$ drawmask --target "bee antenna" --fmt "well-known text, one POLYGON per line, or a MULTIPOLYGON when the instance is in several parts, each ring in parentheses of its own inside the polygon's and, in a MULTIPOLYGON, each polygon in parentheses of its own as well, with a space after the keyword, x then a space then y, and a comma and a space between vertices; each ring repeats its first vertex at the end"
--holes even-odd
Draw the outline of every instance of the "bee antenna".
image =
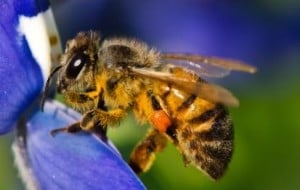
POLYGON ((44 109, 44 104, 46 99, 46 95, 47 95, 50 88, 50 84, 52 83, 50 83, 52 78, 57 71, 62 68, 62 65, 58 65, 60 66, 55 67, 51 72, 46 82, 45 90, 44 91, 42 95, 41 101, 40 104, 42 113, 44 109))

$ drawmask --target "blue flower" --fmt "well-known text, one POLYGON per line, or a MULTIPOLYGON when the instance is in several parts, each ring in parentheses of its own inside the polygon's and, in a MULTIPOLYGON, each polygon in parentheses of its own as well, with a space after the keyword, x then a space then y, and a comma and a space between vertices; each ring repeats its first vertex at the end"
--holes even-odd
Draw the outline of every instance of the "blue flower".
POLYGON ((37 12, 41 11, 45 8, 38 9, 38 7, 34 7, 35 3, 31 2, 26 5, 24 1, 16 3, 18 1, 1 1, 0 24, 0 37, 1 41, 0 46, 0 103, 1 107, 0 114, 0 134, 10 131, 17 120, 21 113, 38 95, 43 85, 43 80, 40 69, 29 49, 28 43, 23 34, 19 30, 19 19, 21 15, 32 16, 34 11, 37 12), (26 7, 24 10, 20 7, 26 7))
POLYGON ((31 181, 36 181, 39 185, 40 189, 128 189, 144 189, 143 185, 129 167, 122 159, 114 147, 108 142, 104 142, 88 133, 74 134, 60 133, 54 138, 49 135, 49 131, 53 129, 63 127, 73 123, 79 120, 81 116, 80 114, 55 101, 49 101, 45 103, 44 112, 39 111, 27 122, 26 129, 26 137, 19 135, 17 141, 14 145, 14 151, 19 169, 25 183, 29 188, 36 185, 31 181), (35 178, 28 180, 29 176, 35 176, 35 178), (29 165, 32 167, 27 167, 29 165))
POLYGON ((45 105, 45 112, 40 112, 36 103, 39 95, 50 72, 51 61, 56 59, 59 48, 58 39, 49 4, 47 0, 13 0, 11 1, 1 1, 0 24, 0 101, 1 108, 0 113, 0 134, 4 134, 13 130, 14 126, 18 126, 18 136, 13 146, 17 164, 22 177, 28 188, 45 189, 145 189, 145 187, 124 161, 110 142, 84 133, 74 135, 66 134, 59 134, 54 138, 49 135, 49 130, 66 126, 79 120, 81 115, 54 101, 47 101, 45 105))

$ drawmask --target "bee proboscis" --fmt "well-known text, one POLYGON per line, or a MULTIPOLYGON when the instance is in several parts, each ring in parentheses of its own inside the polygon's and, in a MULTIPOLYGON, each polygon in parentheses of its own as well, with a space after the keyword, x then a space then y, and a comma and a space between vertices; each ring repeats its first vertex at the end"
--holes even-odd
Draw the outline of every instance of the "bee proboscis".
POLYGON ((238 100, 226 89, 220 86, 206 82, 202 77, 224 77, 232 71, 238 71, 252 73, 256 72, 256 68, 239 61, 189 54, 161 53, 139 41, 125 38, 114 38, 101 41, 98 33, 91 32, 80 32, 75 38, 68 41, 66 47, 65 52, 62 56, 61 63, 51 74, 46 85, 46 92, 49 87, 51 77, 58 71, 57 91, 63 95, 68 103, 83 114, 82 120, 70 126, 52 131, 52 135, 61 131, 69 132, 86 131, 105 131, 107 126, 117 124, 131 109, 139 123, 149 122, 152 126, 144 139, 136 146, 131 155, 129 163, 136 173, 147 171, 152 164, 156 153, 164 149, 168 140, 172 142, 183 156, 184 163, 193 165, 214 179, 219 179, 226 169, 231 158, 233 149, 233 124, 225 106, 238 106, 238 100))

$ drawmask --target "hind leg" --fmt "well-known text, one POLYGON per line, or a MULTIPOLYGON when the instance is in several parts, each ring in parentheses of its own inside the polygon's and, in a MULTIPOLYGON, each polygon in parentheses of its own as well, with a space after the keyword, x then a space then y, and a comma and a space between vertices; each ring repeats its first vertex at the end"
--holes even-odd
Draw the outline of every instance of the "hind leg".
POLYGON ((137 145, 131 154, 129 164, 132 169, 137 173, 140 173, 145 172, 150 169, 155 158, 156 153, 162 151, 165 147, 167 143, 167 139, 165 135, 161 133, 157 130, 153 128, 151 128, 142 141, 138 144, 137 145))

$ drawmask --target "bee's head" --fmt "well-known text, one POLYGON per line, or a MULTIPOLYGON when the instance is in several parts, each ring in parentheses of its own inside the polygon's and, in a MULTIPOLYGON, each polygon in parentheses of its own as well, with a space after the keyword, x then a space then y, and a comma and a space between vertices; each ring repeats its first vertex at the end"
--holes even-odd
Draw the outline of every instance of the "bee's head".
POLYGON ((67 42, 65 51, 61 58, 60 65, 53 70, 50 75, 47 81, 46 86, 43 97, 42 104, 50 87, 50 81, 56 72, 58 72, 57 85, 57 91, 60 93, 65 94, 66 92, 83 93, 94 88, 95 88, 95 75, 98 57, 97 54, 100 39, 99 35, 95 32, 89 31, 91 32, 82 32, 78 33, 76 37, 72 39, 67 42))
POLYGON ((94 77, 96 70, 97 61, 98 59, 97 54, 99 43, 99 35, 94 32, 80 32, 74 39, 67 41, 66 48, 61 60, 61 69, 59 70, 57 82, 57 88, 58 92, 63 93, 63 94, 68 91, 77 92, 84 92, 88 89, 94 88, 94 81, 95 83, 94 77))

